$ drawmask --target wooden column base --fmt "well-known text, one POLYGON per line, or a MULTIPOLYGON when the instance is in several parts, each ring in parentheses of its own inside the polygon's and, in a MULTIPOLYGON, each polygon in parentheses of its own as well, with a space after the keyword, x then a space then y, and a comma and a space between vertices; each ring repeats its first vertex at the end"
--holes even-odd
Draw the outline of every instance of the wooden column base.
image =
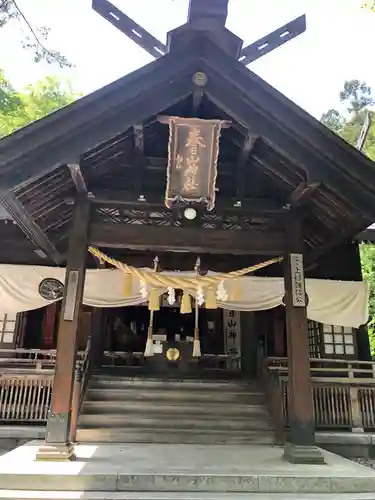
POLYGON ((284 454, 283 458, 289 462, 295 464, 324 464, 325 462, 324 456, 322 452, 318 447, 314 446, 305 446, 297 445, 290 443, 286 443, 284 447, 284 454))
POLYGON ((65 444, 58 443, 56 444, 44 443, 38 450, 36 454, 36 461, 52 461, 56 462, 63 461, 71 461, 76 459, 73 447, 71 443, 63 443, 65 444))

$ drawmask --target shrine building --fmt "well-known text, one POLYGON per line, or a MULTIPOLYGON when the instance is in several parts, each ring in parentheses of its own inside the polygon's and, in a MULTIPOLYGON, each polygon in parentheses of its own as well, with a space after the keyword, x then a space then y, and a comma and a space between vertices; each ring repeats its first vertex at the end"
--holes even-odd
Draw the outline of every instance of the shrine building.
POLYGON ((70 460, 74 455, 74 443, 144 442, 282 444, 285 458, 292 463, 323 463, 316 437, 327 432, 375 431, 375 388, 368 334, 368 289, 362 279, 358 236, 375 221, 375 164, 247 68, 239 59, 243 42, 225 27, 226 16, 218 13, 209 24, 189 23, 169 33, 165 54, 139 69, 0 140, 0 201, 4 209, 0 222, 0 356, 0 425, 45 427, 45 441, 38 451, 38 459, 70 460))

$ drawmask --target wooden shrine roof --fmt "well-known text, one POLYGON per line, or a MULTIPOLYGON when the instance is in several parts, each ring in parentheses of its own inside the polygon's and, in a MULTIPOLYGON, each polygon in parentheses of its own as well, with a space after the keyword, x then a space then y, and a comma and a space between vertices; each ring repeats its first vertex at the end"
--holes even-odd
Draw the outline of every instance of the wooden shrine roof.
POLYGON ((0 140, 0 193, 2 202, 35 247, 43 250, 53 262, 64 261, 72 212, 72 200, 83 182, 94 197, 94 242, 117 248, 121 243, 132 250, 150 249, 157 238, 164 237, 165 243, 154 246, 162 252, 177 248, 183 239, 193 241, 192 246, 198 253, 205 245, 208 252, 229 253, 258 253, 272 235, 277 243, 265 253, 279 252, 278 237, 282 218, 290 208, 304 211, 304 236, 307 255, 311 261, 343 241, 351 239, 375 220, 375 164, 265 82, 201 34, 189 42, 137 71, 0 140), (185 228, 184 237, 179 231, 184 224, 180 213, 166 209, 163 204, 166 176, 168 128, 157 121, 159 114, 229 119, 233 125, 222 133, 217 180, 217 206, 214 213, 202 213, 199 220, 201 234, 196 227, 185 228), (192 82, 195 72, 205 72, 207 84, 199 88, 192 82), (68 168, 69 164, 80 164, 80 184, 68 168), (223 237, 226 230, 229 235, 226 242, 223 237))

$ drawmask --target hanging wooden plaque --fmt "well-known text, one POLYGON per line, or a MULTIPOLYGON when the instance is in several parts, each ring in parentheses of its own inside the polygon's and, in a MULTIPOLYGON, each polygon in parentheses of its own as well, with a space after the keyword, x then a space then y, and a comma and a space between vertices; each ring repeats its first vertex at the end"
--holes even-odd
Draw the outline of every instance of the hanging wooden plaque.
POLYGON ((208 211, 215 207, 215 193, 220 136, 223 125, 227 123, 220 120, 206 120, 194 118, 166 117, 169 128, 169 142, 167 176, 167 183, 165 199, 165 204, 169 209, 174 202, 197 203, 206 203, 208 211))

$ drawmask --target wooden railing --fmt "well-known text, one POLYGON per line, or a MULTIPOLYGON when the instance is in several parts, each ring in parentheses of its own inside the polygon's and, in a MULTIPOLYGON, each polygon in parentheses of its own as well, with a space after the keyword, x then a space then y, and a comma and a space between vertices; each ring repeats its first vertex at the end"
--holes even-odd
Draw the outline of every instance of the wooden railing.
MULTIPOLYGON (((349 430, 361 432, 375 429, 375 363, 332 359, 310 359, 310 366, 315 424, 317 429, 322 430, 334 429, 339 430, 349 430)), ((279 400, 279 414, 281 413, 283 426, 288 428, 289 422, 288 399, 288 363, 287 358, 270 357, 263 361, 263 379, 266 392, 268 387, 272 387, 273 391, 270 396, 275 406, 279 400), (271 385, 270 378, 277 380, 277 384, 271 385)))
MULTIPOLYGON (((54 369, 56 361, 56 350, 29 349, 21 348, 15 349, 0 349, 0 373, 9 372, 15 372, 20 373, 20 370, 25 370, 28 372, 32 369, 37 370, 54 369)), ((85 355, 85 351, 78 351, 77 356, 78 363, 81 363, 85 355)))
MULTIPOLYGON (((12 423, 45 425, 51 400, 55 365, 56 361, 56 350, 19 349, 0 349, 0 424, 12 423)), ((85 352, 80 351, 77 356, 77 366, 78 370, 84 364, 85 352)))
POLYGON ((48 409, 49 409, 53 383, 53 370, 44 370, 43 373, 27 374, 26 373, 18 375, 11 373, 5 373, 0 375, 0 423, 24 423, 45 424, 47 419, 48 409))

